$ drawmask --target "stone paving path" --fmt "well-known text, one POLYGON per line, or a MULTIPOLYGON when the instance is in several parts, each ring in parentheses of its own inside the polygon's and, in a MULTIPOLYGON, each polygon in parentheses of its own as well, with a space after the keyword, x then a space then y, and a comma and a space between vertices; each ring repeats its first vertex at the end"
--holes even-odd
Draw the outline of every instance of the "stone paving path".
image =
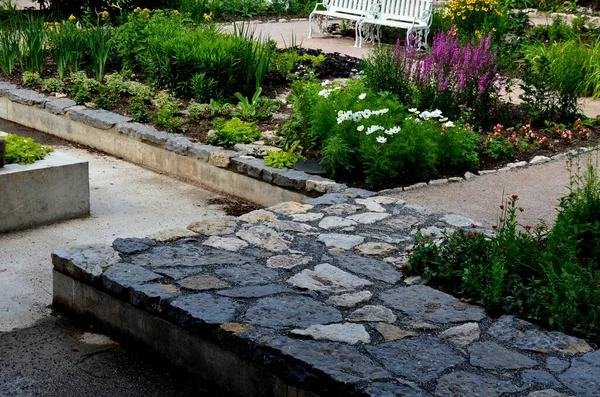
POLYGON ((493 322, 480 307, 470 305, 429 287, 419 277, 405 279, 401 271, 404 250, 411 245, 418 226, 424 233, 438 235, 445 228, 471 228, 473 221, 462 216, 435 212, 359 189, 348 189, 299 203, 289 202, 236 217, 222 217, 194 222, 185 229, 168 230, 142 238, 116 239, 112 245, 90 245, 52 253, 55 269, 97 287, 116 297, 219 343, 224 340, 245 359, 257 363, 304 387, 306 379, 317 379, 314 391, 333 395, 404 396, 596 396, 600 394, 600 351, 595 351, 584 341, 561 333, 542 330, 529 323, 507 315, 493 322), (274 364, 273 356, 285 360, 285 370, 274 364), (251 343, 252 349, 234 349, 251 343))

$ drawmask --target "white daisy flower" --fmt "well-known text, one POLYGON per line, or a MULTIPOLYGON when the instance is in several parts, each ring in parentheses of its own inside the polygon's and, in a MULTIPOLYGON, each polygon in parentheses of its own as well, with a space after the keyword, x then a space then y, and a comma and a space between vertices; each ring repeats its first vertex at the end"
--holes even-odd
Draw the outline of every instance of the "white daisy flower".
POLYGON ((387 138, 383 137, 384 136, 380 136, 376 138, 376 140, 377 142, 382 144, 387 142, 387 138))
POLYGON ((357 127, 357 131, 359 131, 359 132, 364 130, 365 126, 363 125, 361 125, 357 127))
POLYGON ((358 98, 358 99, 363 100, 366 98, 366 93, 363 93, 359 95, 358 98))

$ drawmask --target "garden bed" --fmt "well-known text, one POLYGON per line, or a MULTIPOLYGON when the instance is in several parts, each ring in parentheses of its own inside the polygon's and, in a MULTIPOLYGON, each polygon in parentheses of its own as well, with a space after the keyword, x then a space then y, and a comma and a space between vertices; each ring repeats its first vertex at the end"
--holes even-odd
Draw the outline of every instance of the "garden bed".
POLYGON ((8 164, 0 169, 0 232, 4 232, 28 228, 79 217, 89 216, 90 210, 88 162, 77 159, 60 152, 53 152, 44 159, 28 165, 8 164))

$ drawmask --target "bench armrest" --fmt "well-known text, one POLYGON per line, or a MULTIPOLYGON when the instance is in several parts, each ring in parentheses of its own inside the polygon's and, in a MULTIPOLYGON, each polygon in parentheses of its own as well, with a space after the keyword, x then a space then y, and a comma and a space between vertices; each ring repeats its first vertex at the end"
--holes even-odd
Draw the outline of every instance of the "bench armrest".
POLYGON ((425 5, 425 6, 421 14, 418 18, 420 20, 426 23, 427 23, 428 27, 430 26, 432 22, 432 18, 433 0, 420 0, 421 3, 425 5))
POLYGON ((319 2, 315 4, 315 7, 313 11, 317 11, 321 10, 321 8, 326 10, 327 8, 328 10, 328 5, 329 1, 327 0, 322 1, 324 2, 319 2))
POLYGON ((383 4, 383 0, 374 0, 370 1, 365 13, 365 18, 372 19, 376 19, 381 11, 381 9, 383 4))

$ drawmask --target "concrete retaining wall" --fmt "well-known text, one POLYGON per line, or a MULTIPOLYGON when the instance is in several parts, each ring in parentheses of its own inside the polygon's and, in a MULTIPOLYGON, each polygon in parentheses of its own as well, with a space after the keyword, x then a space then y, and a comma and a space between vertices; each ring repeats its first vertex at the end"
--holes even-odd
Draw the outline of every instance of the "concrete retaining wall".
MULTIPOLYGON (((261 205, 268 206, 287 201, 301 201, 309 197, 311 193, 293 188, 293 184, 283 182, 281 186, 237 172, 233 163, 226 166, 215 166, 209 161, 190 155, 184 155, 147 142, 138 136, 128 135, 117 131, 117 123, 106 129, 92 126, 83 122, 76 121, 69 117, 69 109, 64 110, 65 114, 55 114, 43 108, 44 104, 22 104, 5 97, 0 97, 0 117, 13 122, 106 152, 152 170, 222 193, 236 196, 261 205)), ((225 153, 229 164, 229 155, 233 158, 237 154, 225 153)), ((275 170, 285 175, 288 170, 275 170)), ((169 136, 173 135, 157 131, 157 133, 169 136)), ((298 171, 289 171, 290 175, 298 171)), ((46 105, 52 101, 48 98, 46 105)), ((318 195, 316 191, 312 195, 318 195)))
POLYGON ((22 229, 63 220, 90 215, 90 207, 88 162, 80 160, 59 152, 54 152, 47 155, 45 159, 30 165, 24 165, 10 164, 0 169, 0 232, 22 229))
POLYGON ((81 316, 82 315, 100 323, 104 326, 150 348, 172 363, 215 383, 229 391, 244 396, 267 397, 271 396, 288 397, 317 397, 319 396, 288 384, 280 378, 256 365, 241 359, 233 353, 201 338, 193 333, 116 299, 93 287, 78 281, 54 269, 53 274, 53 308, 81 316))

